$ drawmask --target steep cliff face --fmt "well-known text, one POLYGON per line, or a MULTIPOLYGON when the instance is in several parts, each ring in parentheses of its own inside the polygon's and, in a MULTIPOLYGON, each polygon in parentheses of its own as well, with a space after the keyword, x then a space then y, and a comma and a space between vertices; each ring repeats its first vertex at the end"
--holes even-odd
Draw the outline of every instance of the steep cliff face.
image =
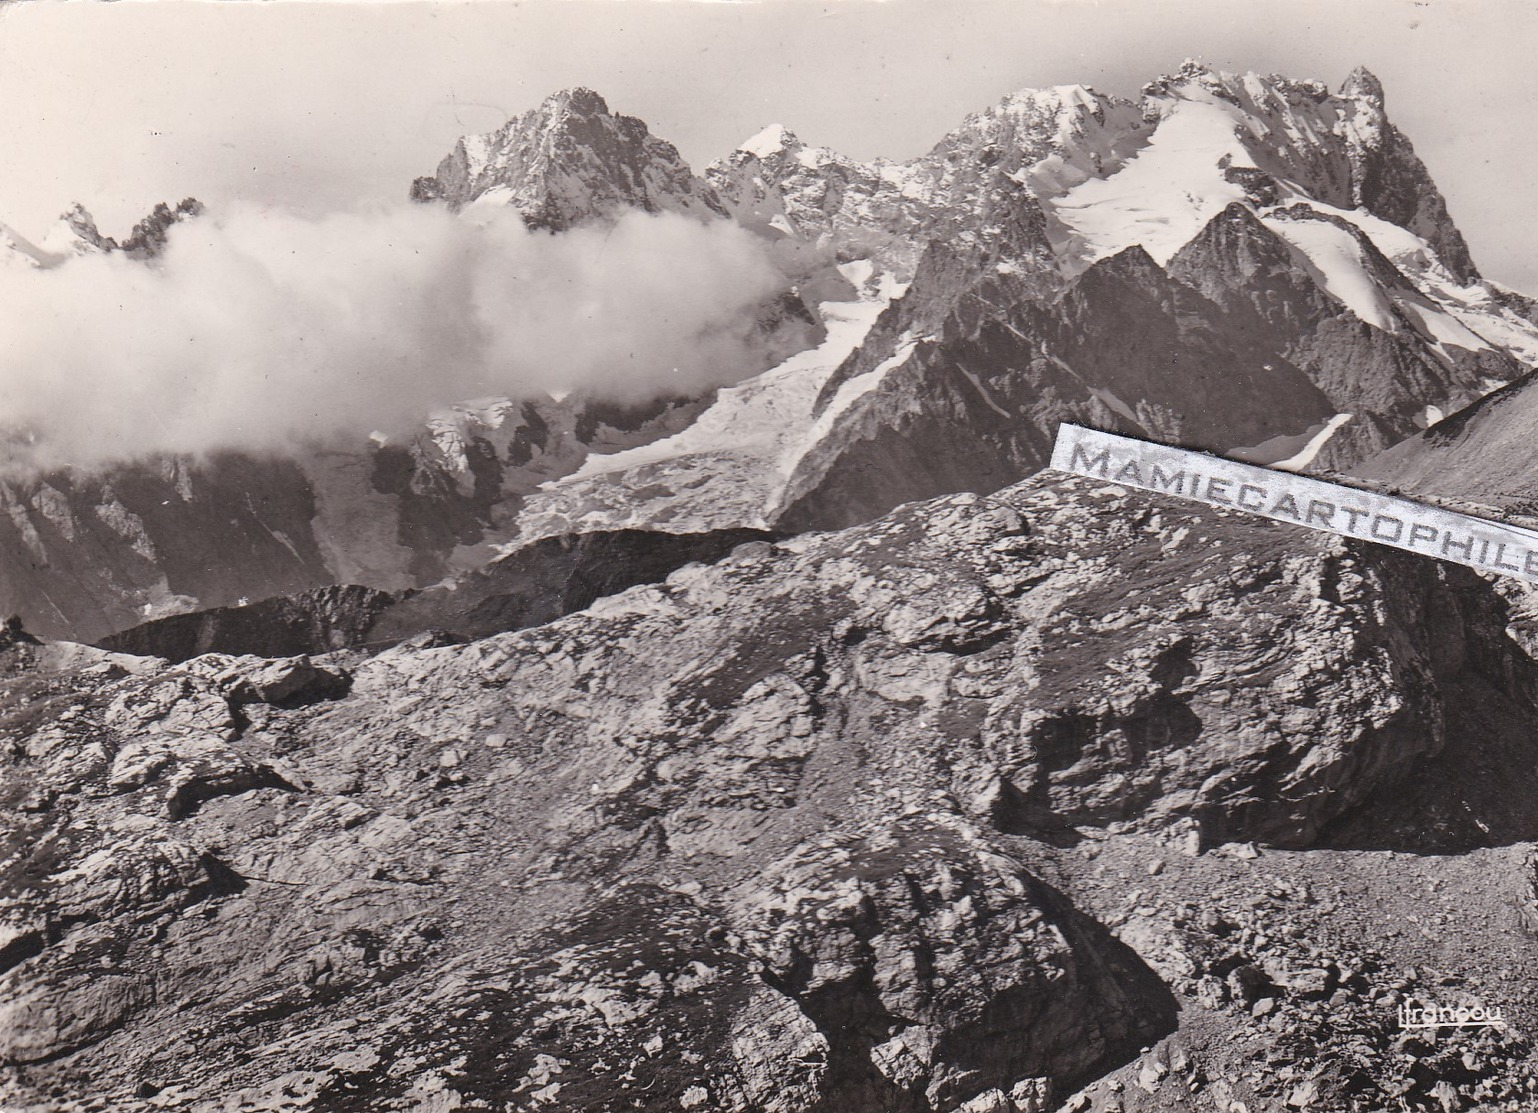
POLYGON ((842 365, 824 386, 816 406, 828 429, 796 462, 773 520, 783 528, 840 528, 907 500, 954 490, 992 491, 1046 465, 1059 422, 1070 421, 1178 443, 1225 445, 1225 452, 1282 441, 1302 430, 1322 428, 1336 410, 1333 402, 1289 359, 1158 266, 1140 247, 1092 264, 1052 303, 1035 302, 1021 290, 1022 279, 1011 273, 991 273, 956 292, 953 268, 923 268, 910 291, 879 325, 886 331, 842 365))
POLYGON ((596 216, 632 209, 681 212, 708 218, 725 215, 720 202, 708 185, 696 178, 671 144, 652 135, 641 119, 611 114, 603 98, 589 89, 577 88, 551 95, 536 108, 511 119, 493 134, 462 137, 432 177, 418 178, 410 191, 415 201, 442 201, 456 211, 472 203, 510 205, 519 211, 531 227, 559 231, 596 216))
MULTIPOLYGON (((1505 630, 1514 613, 1489 585, 1461 569, 1271 523, 1206 511, 1084 480, 1036 480, 991 497, 947 496, 848 531, 747 548, 711 568, 693 565, 546 626, 460 645, 277 662, 210 654, 177 666, 7 635, 0 694, 7 769, 2 1054, 6 1102, 70 1110, 83 1093, 120 1108, 376 1109, 395 1104, 742 1110, 1041 1110, 1173 1032, 1177 999, 1219 1026, 1200 1054, 1227 1055, 1230 1000, 1197 975, 1236 923, 1193 918, 1177 937, 1099 907, 1127 888, 1101 889, 1090 843, 1114 857, 1172 840, 1194 854, 1230 839, 1289 846, 1433 845, 1460 850, 1538 835, 1532 800, 1480 770, 1493 754, 1532 762, 1537 667, 1505 630), (1429 807, 1434 823, 1403 826, 1401 813, 1429 807)), ((1280 969, 1230 978, 1247 1005, 1263 990, 1308 1009, 1310 980, 1280 969)), ((1348 1085, 1381 1096, 1398 1057, 1385 1041, 1348 1085)), ((1189 883, 1232 857, 1171 869, 1189 883)), ((1353 1008, 1360 982, 1325 972, 1353 1008)))
POLYGON ((332 582, 312 527, 317 510, 315 493, 298 463, 227 454, 197 466, 178 458, 127 466, 96 474, 68 472, 0 482, 0 599, 37 631, 55 637, 93 638, 156 614, 196 606, 198 601, 231 602, 240 595, 260 597, 298 591, 332 582))
POLYGON ((1213 301, 1258 346, 1295 364, 1349 419, 1313 458, 1322 466, 1347 466, 1420 431, 1443 409, 1449 412, 1481 397, 1493 384, 1525 375, 1527 366, 1515 355, 1483 341, 1440 304, 1415 287, 1359 228, 1340 218, 1298 204, 1281 208, 1262 219, 1234 203, 1170 261, 1169 273, 1213 301), (1311 257, 1296 244, 1318 236, 1331 240, 1344 256, 1356 259, 1372 278, 1376 293, 1368 308, 1350 308, 1310 275, 1311 257), (1427 398, 1444 399, 1429 411, 1427 398))

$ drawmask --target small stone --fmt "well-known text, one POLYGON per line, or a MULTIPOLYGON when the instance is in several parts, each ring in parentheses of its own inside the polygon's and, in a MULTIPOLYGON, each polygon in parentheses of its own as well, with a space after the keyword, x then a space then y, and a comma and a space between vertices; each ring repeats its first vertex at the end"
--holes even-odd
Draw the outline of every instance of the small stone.
POLYGON ((1197 857, 1201 855, 1202 849, 1201 836, 1199 831, 1193 830, 1186 833, 1182 845, 1182 853, 1188 857, 1197 857))
POLYGON ((502 748, 506 745, 508 740, 506 734, 496 733, 486 735, 485 744, 488 748, 494 749, 498 749, 502 748))
POLYGON ((957 1107, 956 1113, 1013 1113, 1012 1103, 1002 1090, 995 1088, 979 1094, 957 1107))
POLYGON ((1292 993, 1309 997, 1325 997, 1329 992, 1330 972, 1322 968, 1305 968, 1282 971, 1273 975, 1273 979, 1278 985, 1292 993))
POLYGON ((704 1104, 710 1097, 709 1092, 705 1087, 694 1085, 685 1090, 679 1099, 680 1106, 684 1109, 691 1109, 704 1104))
POLYGON ((1229 991, 1223 982, 1209 974, 1200 977, 1195 983, 1195 995, 1199 1003, 1209 1009, 1217 1009, 1229 1001, 1229 991))
POLYGON ((1461 1101, 1455 1088, 1445 1080, 1441 1080, 1431 1091, 1431 1096, 1440 1103, 1445 1113, 1452 1113, 1461 1108, 1461 1101))
POLYGON ((1148 864, 1147 869, 1147 873, 1151 876, 1156 876, 1162 873, 1165 867, 1165 863, 1161 860, 1155 859, 1148 864))
POLYGON ((1051 1099, 1052 1081, 1050 1077, 1025 1078, 1015 1084, 1009 1094, 1009 1100, 1013 1103, 1014 1113, 1046 1113, 1053 1108, 1051 1099))
POLYGON ((1270 1014, 1277 1008, 1277 1002, 1275 998, 1266 997, 1260 999, 1255 1002, 1251 1009, 1251 1013, 1252 1017, 1260 1018, 1270 1014))
POLYGON ((1252 964, 1246 964, 1235 968, 1227 976, 1226 985, 1231 996, 1243 1005, 1250 1006, 1259 1000, 1270 995, 1267 991, 1272 990, 1272 984, 1263 970, 1252 964))
POLYGON ((1236 857, 1246 860, 1252 860, 1260 857, 1260 852, 1253 842, 1245 842, 1235 846, 1233 852, 1236 857))
POLYGON ((1319 1095, 1319 1089, 1317 1083, 1311 1079, 1305 1081, 1294 1088, 1286 1099, 1289 1106, 1300 1109, 1305 1109, 1314 1103, 1319 1095))
POLYGON ((462 757, 458 750, 452 749, 448 749, 439 754, 438 763, 441 768, 450 769, 457 767, 461 763, 462 757))

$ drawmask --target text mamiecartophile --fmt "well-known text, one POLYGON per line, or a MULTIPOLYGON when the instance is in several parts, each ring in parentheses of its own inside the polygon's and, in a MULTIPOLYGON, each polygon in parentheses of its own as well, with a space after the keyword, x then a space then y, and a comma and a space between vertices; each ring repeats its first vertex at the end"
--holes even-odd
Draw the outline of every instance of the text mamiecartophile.
POLYGON ((1141 489, 1180 496, 1203 503, 1379 543, 1489 571, 1538 581, 1538 532, 1289 473, 1063 423, 1059 429, 1051 464, 1055 469, 1141 489))

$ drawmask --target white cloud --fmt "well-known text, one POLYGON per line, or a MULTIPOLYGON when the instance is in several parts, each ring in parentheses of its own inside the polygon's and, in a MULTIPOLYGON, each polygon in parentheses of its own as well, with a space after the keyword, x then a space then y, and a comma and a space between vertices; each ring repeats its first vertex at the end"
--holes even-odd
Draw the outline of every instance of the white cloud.
POLYGON ((301 441, 412 427, 432 408, 470 397, 583 389, 623 401, 732 381, 762 366, 754 321, 761 302, 785 282, 752 236, 731 224, 633 213, 609 227, 582 228, 557 236, 526 231, 514 212, 493 212, 474 224, 432 206, 402 206, 312 219, 255 207, 208 215, 174 227, 164 256, 148 265, 116 255, 79 257, 49 272, 10 268, 0 276, 0 327, 7 339, 7 360, 0 374, 0 422, 32 437, 10 457, 27 464, 87 464, 157 452, 281 449, 301 441))

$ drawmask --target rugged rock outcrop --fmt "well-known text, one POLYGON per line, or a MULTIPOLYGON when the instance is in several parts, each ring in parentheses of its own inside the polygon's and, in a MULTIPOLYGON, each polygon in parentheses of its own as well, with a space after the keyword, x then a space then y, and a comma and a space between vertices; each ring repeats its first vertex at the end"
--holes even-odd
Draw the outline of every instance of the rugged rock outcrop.
POLYGON ((1442 846, 1463 849, 1538 835, 1532 801, 1470 772, 1497 755, 1533 763, 1536 665, 1506 631, 1514 611, 1472 572, 1392 551, 1077 479, 1035 480, 992 497, 947 496, 848 531, 744 548, 715 566, 691 565, 553 623, 468 644, 280 663, 207 654, 177 666, 67 646, 16 643, 0 654, 5 776, 4 1100, 58 1110, 91 1093, 119 1108, 377 1109, 389 1106, 792 1110, 1038 1109, 1149 1048, 1178 1023, 1172 987, 1194 1009, 1203 983, 1134 917, 1111 931, 1085 911, 1079 843, 1168 837, 1201 849, 1228 840, 1287 846, 1397 844, 1414 832, 1377 802, 1399 791, 1408 810, 1434 786, 1442 846), (289 688, 317 670, 347 682, 289 688))

